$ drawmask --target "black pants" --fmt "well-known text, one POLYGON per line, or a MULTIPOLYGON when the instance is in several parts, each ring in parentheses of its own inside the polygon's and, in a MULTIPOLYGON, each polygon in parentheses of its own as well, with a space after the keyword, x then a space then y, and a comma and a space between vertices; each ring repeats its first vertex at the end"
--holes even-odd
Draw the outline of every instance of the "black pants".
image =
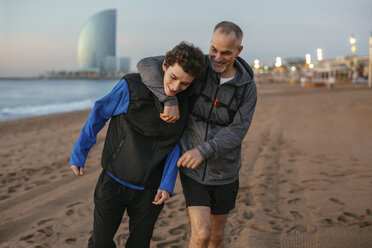
POLYGON ((152 204, 157 191, 157 189, 152 189, 138 190, 127 187, 117 182, 113 179, 103 170, 96 185, 94 200, 95 205, 93 231, 88 244, 88 248, 115 248, 116 244, 113 240, 114 236, 117 231, 122 219, 125 210, 126 208, 129 218, 129 230, 130 234, 126 244, 126 248, 141 248, 149 247, 155 223, 164 205, 157 206, 152 204))

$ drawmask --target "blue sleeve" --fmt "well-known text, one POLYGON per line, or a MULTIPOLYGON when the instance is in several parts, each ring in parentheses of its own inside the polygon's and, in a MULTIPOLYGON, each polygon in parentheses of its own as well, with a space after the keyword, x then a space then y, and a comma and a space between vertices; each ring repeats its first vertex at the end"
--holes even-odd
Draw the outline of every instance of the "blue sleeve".
POLYGON ((180 146, 178 143, 173 150, 169 153, 166 160, 162 178, 159 188, 160 190, 164 190, 168 192, 172 195, 177 177, 178 171, 177 162, 180 155, 180 146))
POLYGON ((84 167, 86 159, 88 155, 90 149, 96 142, 96 138, 99 131, 104 127, 106 122, 112 117, 126 112, 128 108, 129 102, 129 90, 126 82, 123 78, 113 89, 111 92, 99 100, 95 102, 94 106, 89 116, 87 121, 82 129, 80 136, 72 149, 70 161, 70 166, 75 165, 80 167, 84 167))

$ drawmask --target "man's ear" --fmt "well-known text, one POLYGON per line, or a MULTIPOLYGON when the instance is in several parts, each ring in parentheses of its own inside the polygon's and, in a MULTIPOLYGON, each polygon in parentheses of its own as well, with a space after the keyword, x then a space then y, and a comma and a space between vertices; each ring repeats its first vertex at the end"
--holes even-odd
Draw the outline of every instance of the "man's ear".
POLYGON ((166 71, 167 67, 165 64, 165 61, 163 61, 162 66, 163 71, 166 71))
POLYGON ((237 56, 239 56, 241 52, 243 49, 243 45, 241 45, 238 50, 237 56))

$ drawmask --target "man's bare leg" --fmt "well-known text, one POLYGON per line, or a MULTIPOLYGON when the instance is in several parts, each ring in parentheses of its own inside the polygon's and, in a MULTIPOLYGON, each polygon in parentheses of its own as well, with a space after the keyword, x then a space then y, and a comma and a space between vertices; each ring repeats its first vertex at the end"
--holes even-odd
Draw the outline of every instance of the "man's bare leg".
POLYGON ((188 248, 207 248, 211 237, 211 211, 209 207, 201 206, 191 206, 187 208, 191 226, 191 232, 189 244, 188 248))
POLYGON ((220 215, 211 215, 211 237, 208 248, 223 248, 224 242, 224 229, 228 215, 226 214, 222 214, 220 215))

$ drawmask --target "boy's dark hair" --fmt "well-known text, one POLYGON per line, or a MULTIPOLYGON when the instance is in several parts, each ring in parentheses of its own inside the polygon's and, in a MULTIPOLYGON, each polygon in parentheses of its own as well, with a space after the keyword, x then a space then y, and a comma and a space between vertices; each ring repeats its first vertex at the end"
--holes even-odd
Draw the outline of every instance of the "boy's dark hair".
POLYGON ((227 21, 223 21, 219 23, 215 26, 215 27, 213 31, 214 32, 218 29, 220 29, 221 33, 228 35, 232 32, 233 32, 238 40, 241 40, 243 36, 243 33, 240 27, 234 23, 232 22, 227 21))
POLYGON ((204 78, 205 66, 205 57, 200 49, 196 47, 189 43, 183 41, 171 50, 167 52, 164 61, 165 66, 168 67, 173 65, 177 63, 181 66, 184 71, 185 72, 193 76, 195 80, 200 80, 204 78))

